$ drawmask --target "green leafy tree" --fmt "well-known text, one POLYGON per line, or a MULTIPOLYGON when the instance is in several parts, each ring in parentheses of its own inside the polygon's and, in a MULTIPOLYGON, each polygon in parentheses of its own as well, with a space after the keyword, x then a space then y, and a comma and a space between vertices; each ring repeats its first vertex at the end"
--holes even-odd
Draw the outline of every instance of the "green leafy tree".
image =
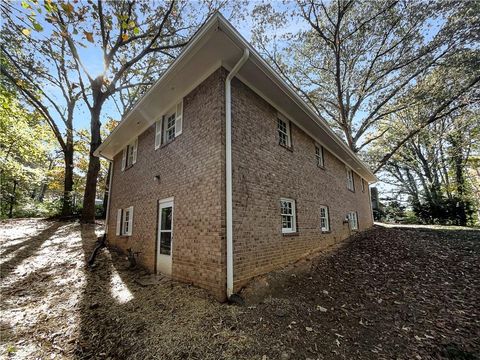
MULTIPOLYGON (((41 200, 45 191, 44 186, 48 181, 47 175, 53 160, 51 156, 54 149, 49 134, 48 126, 40 114, 25 109, 17 99, 18 93, 0 84, 0 217, 13 217, 21 213, 21 209, 25 210, 27 203, 37 199, 41 200)), ((36 209, 30 209, 30 214, 34 213, 36 209)))

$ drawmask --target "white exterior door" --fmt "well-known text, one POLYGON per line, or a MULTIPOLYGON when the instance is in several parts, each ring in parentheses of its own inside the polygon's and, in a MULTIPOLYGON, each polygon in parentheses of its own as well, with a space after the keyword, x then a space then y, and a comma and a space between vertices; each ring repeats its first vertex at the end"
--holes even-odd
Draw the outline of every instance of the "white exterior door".
POLYGON ((171 276, 172 268, 172 251, 173 229, 173 198, 168 199, 160 200, 159 203, 158 234, 157 239, 157 273, 163 273, 171 276))

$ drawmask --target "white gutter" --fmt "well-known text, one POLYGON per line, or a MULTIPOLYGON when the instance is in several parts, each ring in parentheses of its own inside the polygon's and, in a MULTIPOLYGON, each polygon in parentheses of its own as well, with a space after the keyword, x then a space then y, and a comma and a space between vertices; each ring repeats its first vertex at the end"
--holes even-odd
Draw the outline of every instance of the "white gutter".
POLYGON ((104 233, 107 234, 108 232, 108 223, 110 210, 111 196, 111 190, 113 174, 113 165, 114 165, 112 160, 108 160, 109 162, 109 168, 110 172, 108 190, 108 197, 107 202, 106 215, 104 229, 104 233))
POLYGON ((227 243, 226 245, 227 259, 226 263, 227 267, 227 299, 233 294, 233 214, 232 191, 232 130, 231 107, 231 81, 235 76, 247 60, 250 53, 247 47, 245 49, 243 55, 236 64, 226 78, 225 85, 226 136, 226 237, 227 243))

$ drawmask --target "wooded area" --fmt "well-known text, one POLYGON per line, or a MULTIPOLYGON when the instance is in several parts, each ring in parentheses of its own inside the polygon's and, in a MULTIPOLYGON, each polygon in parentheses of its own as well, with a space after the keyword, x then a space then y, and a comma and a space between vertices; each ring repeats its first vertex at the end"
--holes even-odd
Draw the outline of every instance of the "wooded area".
POLYGON ((349 0, 327 1, 302 0, 281 3, 215 0, 191 1, 147 1, 47 1, 41 2, 24 0, 20 2, 1 2, 0 9, 2 15, 0 145, 1 217, 80 215, 84 222, 91 222, 103 213, 106 202, 108 163, 92 155, 101 142, 175 58, 200 26, 216 11, 221 12, 250 35, 255 47, 304 99, 376 173, 389 192, 382 196, 386 206, 376 215, 415 222, 469 225, 477 224, 480 205, 480 1, 377 1, 349 0))

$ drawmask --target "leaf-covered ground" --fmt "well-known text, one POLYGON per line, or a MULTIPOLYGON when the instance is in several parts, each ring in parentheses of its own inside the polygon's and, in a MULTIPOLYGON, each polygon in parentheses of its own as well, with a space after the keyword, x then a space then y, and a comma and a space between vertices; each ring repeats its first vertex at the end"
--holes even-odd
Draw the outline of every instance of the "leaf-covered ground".
POLYGON ((18 220, 0 223, 1 286, 0 357, 22 358, 115 359, 367 359, 480 359, 480 231, 414 227, 391 228, 378 227, 349 239, 340 246, 320 254, 316 257, 258 279, 243 293, 248 304, 244 306, 219 304, 202 290, 162 278, 152 278, 140 270, 130 270, 124 256, 105 249, 101 251, 94 270, 87 270, 84 264, 102 227, 38 220, 18 220))

